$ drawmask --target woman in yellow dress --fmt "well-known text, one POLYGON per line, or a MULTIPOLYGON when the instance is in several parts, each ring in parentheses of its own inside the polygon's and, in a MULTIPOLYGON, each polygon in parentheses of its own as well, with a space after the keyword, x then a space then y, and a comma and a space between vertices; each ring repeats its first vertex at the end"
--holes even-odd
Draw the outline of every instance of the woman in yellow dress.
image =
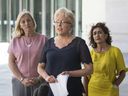
POLYGON ((90 44, 92 47, 91 54, 93 62, 93 74, 91 76, 88 86, 88 96, 119 96, 119 86, 124 78, 125 76, 125 65, 122 53, 120 49, 116 47, 111 45, 112 40, 110 35, 108 27, 104 24, 106 23, 101 23, 99 22, 91 28, 89 40, 90 40, 90 44))

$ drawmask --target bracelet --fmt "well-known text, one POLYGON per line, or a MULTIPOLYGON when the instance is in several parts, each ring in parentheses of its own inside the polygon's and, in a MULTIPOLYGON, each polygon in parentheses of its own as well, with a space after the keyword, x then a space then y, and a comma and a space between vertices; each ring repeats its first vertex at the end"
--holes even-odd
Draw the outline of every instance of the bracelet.
POLYGON ((24 77, 21 77, 20 80, 21 83, 24 79, 24 77))

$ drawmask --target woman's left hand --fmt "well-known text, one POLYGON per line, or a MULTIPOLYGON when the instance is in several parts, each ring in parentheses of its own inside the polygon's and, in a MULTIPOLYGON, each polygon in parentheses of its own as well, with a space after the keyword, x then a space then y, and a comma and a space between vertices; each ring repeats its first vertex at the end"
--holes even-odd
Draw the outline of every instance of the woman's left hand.
POLYGON ((69 71, 64 71, 60 74, 65 75, 69 75, 69 71))
POLYGON ((29 81, 30 81, 32 85, 34 85, 38 83, 39 83, 39 79, 36 77, 34 78, 29 79, 29 81))

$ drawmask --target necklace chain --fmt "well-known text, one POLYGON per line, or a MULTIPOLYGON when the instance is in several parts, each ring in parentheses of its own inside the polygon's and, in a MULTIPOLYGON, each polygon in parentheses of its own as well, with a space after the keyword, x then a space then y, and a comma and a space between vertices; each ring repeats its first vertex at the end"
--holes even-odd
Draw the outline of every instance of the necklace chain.
POLYGON ((33 43, 33 39, 30 37, 28 38, 23 38, 23 40, 25 44, 27 47, 31 47, 33 43))

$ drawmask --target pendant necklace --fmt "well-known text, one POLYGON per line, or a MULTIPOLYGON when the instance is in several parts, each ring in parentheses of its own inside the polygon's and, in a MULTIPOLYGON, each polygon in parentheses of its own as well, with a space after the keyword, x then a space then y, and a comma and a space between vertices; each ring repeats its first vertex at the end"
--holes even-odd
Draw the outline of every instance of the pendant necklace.
POLYGON ((33 39, 30 37, 26 38, 23 38, 25 44, 28 48, 32 46, 33 42, 33 39))

